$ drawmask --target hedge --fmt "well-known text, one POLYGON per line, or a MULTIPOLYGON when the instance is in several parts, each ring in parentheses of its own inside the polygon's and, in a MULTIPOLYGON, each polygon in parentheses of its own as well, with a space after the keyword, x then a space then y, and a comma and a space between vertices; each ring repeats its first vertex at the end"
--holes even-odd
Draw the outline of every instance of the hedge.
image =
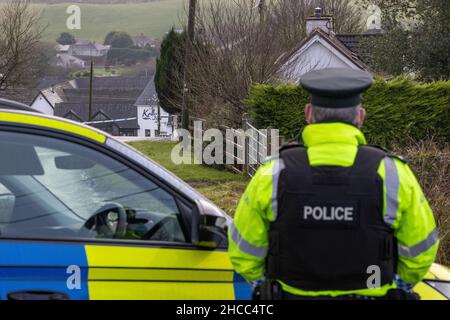
MULTIPOLYGON (((381 145, 389 147, 406 145, 411 139, 420 140, 433 136, 447 143, 450 141, 450 80, 425 84, 417 83, 405 78, 398 78, 388 81, 377 79, 369 91, 364 94, 364 105, 368 113, 363 129, 369 143, 381 145)), ((303 111, 305 105, 309 100, 309 94, 298 86, 293 84, 263 85, 253 85, 249 96, 245 103, 249 109, 253 119, 258 127, 263 128, 272 127, 280 130, 280 134, 287 138, 294 138, 306 124, 303 111)))
POLYGON ((146 49, 120 48, 111 48, 108 52, 107 56, 107 60, 110 61, 131 61, 135 62, 140 61, 144 61, 149 59, 153 56, 156 55, 151 51, 146 49))

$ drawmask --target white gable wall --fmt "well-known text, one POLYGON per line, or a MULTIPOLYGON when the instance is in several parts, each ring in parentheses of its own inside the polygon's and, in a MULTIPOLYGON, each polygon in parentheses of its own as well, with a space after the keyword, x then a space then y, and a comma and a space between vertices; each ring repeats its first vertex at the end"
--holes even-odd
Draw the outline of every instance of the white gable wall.
MULTIPOLYGON (((138 124, 140 128, 138 131, 138 137, 155 137, 158 126, 157 116, 158 114, 158 109, 156 105, 150 106, 138 106, 137 109, 138 124)), ((162 134, 173 135, 173 127, 168 125, 168 121, 170 115, 161 108, 160 109, 160 129, 162 134)))
POLYGON ((45 114, 52 115, 54 114, 54 109, 44 97, 42 94, 39 94, 30 107, 45 114))
POLYGON ((320 36, 316 35, 301 48, 293 56, 283 67, 281 71, 281 77, 285 80, 289 80, 294 82, 298 82, 302 75, 312 70, 318 70, 326 68, 345 68, 360 69, 356 64, 344 55, 320 36))

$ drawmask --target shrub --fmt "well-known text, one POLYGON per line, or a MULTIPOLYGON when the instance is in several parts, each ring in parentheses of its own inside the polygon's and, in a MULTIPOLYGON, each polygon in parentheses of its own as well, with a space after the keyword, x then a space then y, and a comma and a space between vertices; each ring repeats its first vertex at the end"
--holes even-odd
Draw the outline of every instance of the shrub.
POLYGON ((107 45, 111 45, 112 48, 128 48, 133 46, 134 44, 132 39, 130 35, 125 32, 115 31, 111 31, 113 32, 108 33, 105 39, 104 44, 107 45))
POLYGON ((305 104, 308 103, 309 97, 308 93, 295 84, 281 84, 279 85, 254 85, 251 89, 251 93, 245 103, 249 108, 253 119, 257 127, 264 128, 272 127, 280 130, 280 135, 289 138, 295 137, 306 124, 303 111, 305 104))
POLYGON ((75 37, 71 34, 67 32, 62 32, 56 41, 58 43, 61 45, 69 45, 77 43, 75 37))
POLYGON ((135 63, 139 61, 145 61, 149 59, 153 56, 153 52, 143 49, 120 48, 111 48, 108 52, 107 59, 109 63, 114 62, 119 63, 128 62, 135 63))
MULTIPOLYGON (((377 79, 372 87, 364 96, 364 107, 369 111, 363 130, 368 138, 369 143, 392 147, 396 145, 401 146, 407 144, 409 138, 421 140, 429 136, 435 136, 448 143, 450 139, 450 80, 446 82, 436 82, 429 84, 420 84, 404 78, 397 78, 390 81, 385 81, 381 79, 377 79)), ((295 137, 306 124, 303 113, 304 106, 309 100, 309 94, 295 84, 280 84, 278 85, 254 85, 251 90, 250 96, 245 102, 257 126, 262 128, 271 127, 279 129, 281 135, 290 138, 295 137)))
POLYGON ((440 245, 437 262, 446 265, 450 265, 450 187, 450 156, 450 146, 447 144, 442 146, 443 143, 435 140, 437 139, 427 139, 419 142, 410 141, 406 146, 396 149, 395 152, 403 155, 410 160, 410 165, 420 182, 425 194, 434 213, 439 231, 440 239, 440 245))

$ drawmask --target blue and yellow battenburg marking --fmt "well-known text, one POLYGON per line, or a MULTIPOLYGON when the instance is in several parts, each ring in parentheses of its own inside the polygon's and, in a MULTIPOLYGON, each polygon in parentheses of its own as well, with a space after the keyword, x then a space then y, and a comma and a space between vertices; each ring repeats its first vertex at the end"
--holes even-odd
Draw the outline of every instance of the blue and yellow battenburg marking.
MULTIPOLYGON (((25 290, 34 290, 66 293, 73 299, 251 299, 251 289, 244 279, 233 272, 227 253, 222 251, 168 249, 133 247, 74 244, 67 243, 61 244, 18 242, 0 242, 0 299, 6 299, 8 293, 25 290), (67 281, 71 274, 68 270, 69 265, 79 267, 81 280, 79 289, 68 289, 67 281)), ((54 129, 78 135, 104 144, 107 137, 99 131, 78 123, 45 115, 11 111, 0 111, 0 122, 25 124, 54 129)))
POLYGON ((25 290, 30 291, 34 290, 67 293, 71 299, 89 299, 88 286, 88 268, 84 245, 61 245, 34 243, 16 242, 0 242, 0 299, 6 299, 8 293, 25 290), (67 279, 71 275, 67 273, 67 267, 71 265, 76 265, 80 267, 81 275, 81 285, 79 290, 69 290, 67 286, 67 279))
POLYGON ((8 293, 23 290, 41 290, 66 293, 73 299, 251 299, 251 289, 244 279, 233 272, 227 252, 217 251, 152 248, 95 245, 29 243, 23 242, 0 242, 0 298, 5 299, 8 293), (67 268, 72 265, 79 266, 81 280, 79 289, 69 289, 67 281, 71 274, 67 268))

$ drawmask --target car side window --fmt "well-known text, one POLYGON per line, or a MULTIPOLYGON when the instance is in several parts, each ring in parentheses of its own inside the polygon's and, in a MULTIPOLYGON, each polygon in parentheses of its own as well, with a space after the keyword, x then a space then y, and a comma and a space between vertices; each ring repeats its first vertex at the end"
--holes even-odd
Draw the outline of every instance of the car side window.
POLYGON ((0 148, 2 152, 0 159, 0 237, 57 239, 61 238, 84 239, 121 239, 186 242, 181 216, 174 196, 149 179, 120 162, 96 150, 64 140, 30 134, 7 132, 0 132, 0 148))

